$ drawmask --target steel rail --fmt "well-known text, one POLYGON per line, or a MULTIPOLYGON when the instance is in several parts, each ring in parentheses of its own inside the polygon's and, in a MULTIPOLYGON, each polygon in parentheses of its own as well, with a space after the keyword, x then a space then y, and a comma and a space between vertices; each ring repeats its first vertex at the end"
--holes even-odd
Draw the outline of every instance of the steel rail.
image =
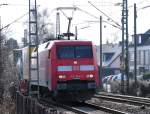
MULTIPOLYGON (((89 114, 89 112, 84 111, 74 107, 60 103, 50 100, 42 99, 42 102, 48 103, 50 106, 55 108, 56 110, 56 107, 60 107, 67 110, 80 114, 89 114)), ((102 111, 114 114, 127 114, 127 112, 124 112, 117 110, 102 106, 99 106, 96 104, 88 102, 86 102, 84 103, 78 103, 81 105, 82 104, 82 106, 85 106, 90 108, 95 109, 99 111, 102 111)))
POLYGON ((129 113, 125 112, 113 109, 107 107, 101 106, 98 105, 93 103, 87 102, 85 102, 85 105, 92 108, 98 109, 98 110, 107 112, 113 114, 127 114, 129 113))
POLYGON ((88 112, 86 112, 77 108, 72 107, 64 104, 53 101, 54 100, 41 99, 41 101, 47 103, 52 106, 55 107, 59 107, 70 111, 74 112, 78 114, 88 114, 88 112))
POLYGON ((138 101, 134 99, 120 98, 112 96, 102 95, 94 95, 94 98, 100 98, 106 100, 113 101, 118 102, 116 101, 120 102, 129 103, 139 106, 143 105, 148 106, 150 106, 150 103, 143 101, 138 101))
POLYGON ((113 97, 117 97, 127 99, 140 101, 148 103, 150 103, 150 98, 138 97, 134 96, 124 95, 112 94, 104 93, 100 93, 97 95, 109 96, 113 97))

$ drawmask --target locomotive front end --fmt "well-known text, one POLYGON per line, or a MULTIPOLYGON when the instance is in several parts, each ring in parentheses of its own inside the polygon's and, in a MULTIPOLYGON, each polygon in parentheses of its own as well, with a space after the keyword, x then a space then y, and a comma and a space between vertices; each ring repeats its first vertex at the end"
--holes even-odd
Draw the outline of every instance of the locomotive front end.
POLYGON ((73 42, 63 42, 56 44, 56 60, 57 58, 55 65, 56 63, 56 81, 57 79, 56 85, 56 89, 57 95, 65 98, 65 96, 67 100, 69 94, 69 99, 78 100, 83 100, 81 101, 91 98, 95 93, 95 92, 99 85, 98 68, 96 60, 96 52, 91 42, 85 41, 75 41, 73 42))

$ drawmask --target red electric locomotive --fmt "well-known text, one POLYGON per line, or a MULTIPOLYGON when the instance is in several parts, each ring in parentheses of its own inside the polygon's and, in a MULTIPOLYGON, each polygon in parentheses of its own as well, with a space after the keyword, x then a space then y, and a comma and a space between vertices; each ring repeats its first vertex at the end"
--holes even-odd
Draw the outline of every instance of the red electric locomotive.
MULTIPOLYGON (((90 98, 95 94, 96 90, 99 86, 99 81, 98 68, 96 56, 96 48, 93 46, 91 41, 85 41, 58 40, 54 41, 50 41, 46 43, 39 45, 39 68, 40 90, 40 94, 49 94, 57 98, 76 101, 77 100, 81 100, 83 101, 90 98)), ((22 51, 23 56, 24 55, 22 62, 23 64, 23 77, 28 80, 28 76, 24 74, 28 74, 27 70, 25 69, 28 69, 28 62, 24 59, 28 59, 28 57, 24 57, 29 55, 27 51, 22 51)), ((33 49, 32 53, 34 57, 34 55, 37 50, 33 49)), ((34 66, 37 63, 33 61, 32 65, 34 66)), ((34 73, 32 79, 36 78, 34 73)), ((32 86, 36 86, 34 82, 32 86)))

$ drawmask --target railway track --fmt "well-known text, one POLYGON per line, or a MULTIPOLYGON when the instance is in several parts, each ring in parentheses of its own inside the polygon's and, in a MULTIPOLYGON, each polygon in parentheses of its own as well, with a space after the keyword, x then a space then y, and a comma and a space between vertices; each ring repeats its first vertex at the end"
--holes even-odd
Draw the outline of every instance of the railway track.
POLYGON ((96 109, 100 110, 113 114, 127 114, 127 112, 125 112, 113 109, 107 107, 101 106, 98 105, 93 103, 87 102, 85 102, 85 105, 91 107, 95 108, 96 109))
POLYGON ((44 99, 40 99, 40 102, 44 103, 42 104, 47 104, 47 105, 56 109, 61 108, 67 110, 65 111, 69 111, 79 114, 87 114, 89 113, 78 108, 72 107, 65 104, 59 103, 61 102, 56 102, 50 99, 51 100, 44 99))
POLYGON ((56 102, 51 100, 43 99, 42 100, 43 104, 44 102, 48 104, 51 107, 55 108, 55 109, 59 107, 65 109, 65 110, 73 112, 79 114, 104 114, 108 113, 115 114, 127 114, 126 112, 118 111, 120 110, 111 109, 106 107, 100 106, 96 104, 88 102, 83 103, 77 102, 75 106, 70 105, 72 104, 64 103, 56 102))
POLYGON ((96 98, 98 98, 107 100, 111 101, 120 102, 132 104, 138 106, 143 106, 141 105, 148 106, 149 108, 150 104, 150 99, 148 98, 144 98, 131 96, 121 95, 108 94, 100 93, 101 94, 97 94, 93 97, 96 98))

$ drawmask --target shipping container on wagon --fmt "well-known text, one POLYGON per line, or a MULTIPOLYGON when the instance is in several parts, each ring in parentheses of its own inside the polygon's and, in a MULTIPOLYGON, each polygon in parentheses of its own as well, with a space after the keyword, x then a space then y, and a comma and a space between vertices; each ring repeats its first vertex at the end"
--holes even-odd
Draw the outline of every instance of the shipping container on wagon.
POLYGON ((28 81, 29 77, 29 54, 32 54, 32 52, 34 48, 31 48, 31 52, 29 52, 29 46, 25 47, 21 49, 22 51, 22 60, 23 74, 23 79, 27 79, 28 81))

